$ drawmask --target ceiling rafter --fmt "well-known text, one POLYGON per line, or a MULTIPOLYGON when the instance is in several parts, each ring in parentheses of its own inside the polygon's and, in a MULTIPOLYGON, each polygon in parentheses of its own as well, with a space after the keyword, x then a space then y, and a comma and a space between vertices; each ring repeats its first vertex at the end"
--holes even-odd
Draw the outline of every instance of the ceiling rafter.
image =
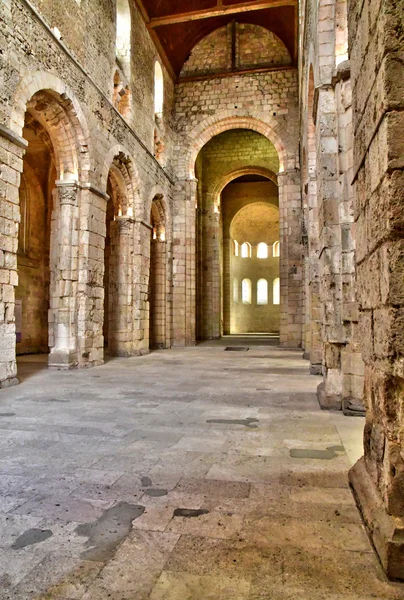
MULTIPOLYGON (((259 0, 255 2, 246 2, 237 4, 225 5, 221 4, 219 0, 216 8, 198 10, 152 18, 146 21, 149 29, 153 29, 162 26, 210 18, 261 10, 286 6, 297 6, 297 0, 259 0)), ((141 0, 136 0, 138 4, 142 4, 141 0)))

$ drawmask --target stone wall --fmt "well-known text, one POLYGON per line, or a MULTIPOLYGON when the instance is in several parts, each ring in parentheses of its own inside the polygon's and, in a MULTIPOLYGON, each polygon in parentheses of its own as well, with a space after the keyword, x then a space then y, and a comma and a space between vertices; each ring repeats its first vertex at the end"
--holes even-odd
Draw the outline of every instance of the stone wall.
POLYGON ((279 175, 281 262, 281 344, 299 347, 302 337, 303 304, 302 287, 302 228, 300 179, 298 152, 297 78, 294 68, 285 67, 275 71, 206 79, 199 81, 180 82, 176 87, 176 102, 175 125, 180 142, 174 149, 176 157, 176 172, 179 179, 174 200, 179 212, 174 217, 180 223, 181 231, 176 232, 178 248, 189 248, 176 262, 176 249, 174 245, 174 299, 175 313, 185 315, 174 324, 174 338, 178 344, 183 342, 188 321, 192 332, 195 322, 195 275, 186 269, 186 263, 192 264, 195 246, 191 233, 194 226, 185 217, 185 208, 195 206, 198 186, 195 177, 195 162, 200 151, 206 143, 219 134, 232 129, 240 129, 256 131, 271 140, 279 157, 279 175), (184 303, 183 287, 189 290, 189 304, 184 303), (191 192, 193 196, 186 196, 186 189, 191 192))
POLYGON ((0 98, 0 148, 1 170, 0 182, 1 228, 1 297, 0 301, 1 353, 0 378, 4 385, 14 382, 16 374, 15 347, 14 289, 18 282, 17 261, 20 177, 23 170, 23 156, 28 145, 22 134, 27 115, 40 123, 47 135, 55 156, 55 174, 51 183, 55 187, 51 229, 49 343, 51 349, 50 364, 61 367, 89 366, 103 362, 104 251, 107 179, 115 157, 125 172, 125 209, 122 213, 122 257, 128 255, 125 286, 132 304, 129 310, 121 305, 120 353, 133 354, 148 351, 148 291, 150 240, 150 205, 156 193, 164 197, 168 213, 172 210, 172 148, 171 113, 174 85, 165 71, 165 105, 157 127, 167 140, 165 151, 165 171, 153 156, 156 123, 154 113, 154 64, 158 56, 137 10, 132 8, 132 110, 124 119, 113 105, 113 75, 116 67, 115 44, 115 4, 110 1, 80 4, 45 1, 36 7, 24 1, 14 0, 1 5, 2 87, 0 98), (129 331, 123 332, 127 319, 129 331))
POLYGON ((364 2, 349 2, 349 43, 352 73, 354 146, 353 169, 355 217, 357 245, 357 295, 360 317, 360 344, 365 366, 365 382, 366 422, 364 438, 364 456, 351 471, 350 478, 361 512, 381 561, 389 577, 404 579, 404 427, 403 403, 404 397, 404 328, 403 324, 404 304, 404 180, 403 176, 404 160, 404 78, 403 55, 404 37, 402 24, 404 5, 401 1, 364 2))
POLYGON ((201 40, 193 49, 188 59, 181 70, 181 78, 249 69, 260 67, 271 67, 291 64, 290 54, 283 42, 274 34, 263 27, 255 25, 235 22, 216 30, 201 40))
POLYGON ((323 373, 323 381, 318 390, 318 399, 323 408, 345 409, 349 412, 363 406, 363 364, 358 343, 358 313, 355 292, 355 241, 352 190, 351 183, 353 174, 350 66, 347 60, 347 16, 345 3, 331 0, 322 0, 318 3, 306 2, 303 24, 303 46, 305 50, 301 57, 300 83, 301 95, 301 149, 303 206, 306 237, 305 281, 305 298, 306 316, 303 334, 306 357, 310 359, 312 373, 323 373))

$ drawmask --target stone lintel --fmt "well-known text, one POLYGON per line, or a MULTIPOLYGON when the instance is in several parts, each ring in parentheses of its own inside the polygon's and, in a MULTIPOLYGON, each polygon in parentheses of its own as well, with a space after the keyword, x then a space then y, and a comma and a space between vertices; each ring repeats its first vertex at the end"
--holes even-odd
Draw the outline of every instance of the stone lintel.
POLYGON ((366 468, 364 456, 349 470, 349 480, 355 500, 364 522, 365 526, 383 567, 388 577, 394 580, 404 580, 404 519, 391 516, 386 511, 382 498, 366 468))
POLYGON ((1 124, 0 125, 0 136, 4 138, 13 143, 19 147, 26 149, 28 146, 28 142, 23 138, 17 134, 15 133, 7 127, 1 124))

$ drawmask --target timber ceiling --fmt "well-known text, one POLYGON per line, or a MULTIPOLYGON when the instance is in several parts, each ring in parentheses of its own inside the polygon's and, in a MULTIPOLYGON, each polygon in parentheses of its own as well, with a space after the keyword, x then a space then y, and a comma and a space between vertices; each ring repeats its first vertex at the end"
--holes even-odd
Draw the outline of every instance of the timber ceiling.
POLYGON ((234 20, 243 23, 255 24, 265 27, 274 33, 284 42, 290 53, 295 65, 297 57, 297 38, 298 0, 165 0, 134 0, 140 9, 149 31, 167 67, 174 77, 178 76, 193 47, 204 37, 216 29, 225 25, 234 20))

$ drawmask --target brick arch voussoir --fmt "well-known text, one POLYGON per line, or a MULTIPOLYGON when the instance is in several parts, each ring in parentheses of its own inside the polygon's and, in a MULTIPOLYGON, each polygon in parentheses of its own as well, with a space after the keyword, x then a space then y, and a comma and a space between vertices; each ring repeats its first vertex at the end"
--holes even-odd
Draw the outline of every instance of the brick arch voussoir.
MULTIPOLYGON (((92 152, 90 131, 80 103, 73 92, 63 81, 53 74, 43 71, 37 71, 23 77, 16 89, 13 101, 13 108, 9 122, 10 130, 22 137, 27 107, 31 99, 40 92, 46 94, 58 104, 63 111, 65 116, 63 126, 65 130, 60 141, 69 144, 69 148, 64 148, 65 156, 68 151, 75 158, 70 160, 77 165, 77 175, 81 182, 87 182, 92 164, 92 152)), ((59 165, 59 171, 63 174, 63 165, 59 165)), ((52 143, 58 144, 58 140, 52 139, 52 143)), ((64 155, 63 151, 59 151, 61 159, 64 155)))
POLYGON ((140 181, 136 164, 132 156, 125 146, 117 144, 109 148, 104 160, 101 176, 101 190, 106 193, 109 174, 112 166, 118 169, 125 183, 127 198, 127 206, 132 208, 133 216, 137 217, 141 215, 142 204, 139 183, 140 181))
POLYGON ((284 133, 282 136, 281 124, 275 121, 270 124, 254 117, 223 117, 219 114, 214 117, 210 116, 188 133, 188 141, 187 150, 181 163, 182 169, 187 177, 191 178, 195 178, 195 162, 198 154, 205 144, 206 144, 214 137, 220 134, 233 129, 247 129, 255 131, 263 135, 272 142, 278 154, 280 163, 280 171, 285 170, 289 161, 289 157, 293 155, 288 149, 288 141, 284 133))

